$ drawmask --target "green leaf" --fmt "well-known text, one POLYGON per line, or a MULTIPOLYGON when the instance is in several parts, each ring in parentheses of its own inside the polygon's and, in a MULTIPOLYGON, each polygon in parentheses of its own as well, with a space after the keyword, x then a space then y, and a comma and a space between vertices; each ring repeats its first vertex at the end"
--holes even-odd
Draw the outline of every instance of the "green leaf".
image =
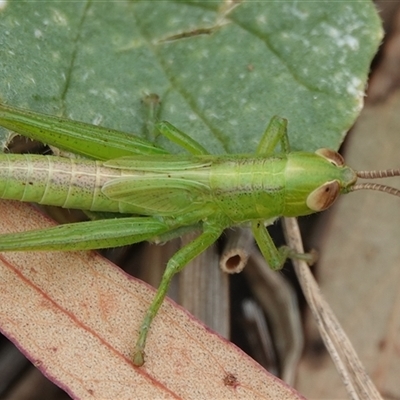
POLYGON ((175 153, 180 149, 153 134, 151 115, 166 120, 192 136, 213 153, 230 152, 253 152, 271 117, 276 114, 288 118, 291 145, 293 149, 313 150, 320 147, 337 148, 361 109, 369 65, 382 37, 381 23, 370 0, 305 2, 291 1, 273 2, 267 1, 243 2, 224 16, 224 1, 131 1, 103 2, 94 0, 83 2, 54 2, 8 1, 0 12, 0 99, 8 104, 92 123, 141 135, 164 145, 175 153), (161 103, 153 108, 142 101, 150 94, 158 94, 161 103), (164 40, 183 33, 187 38, 164 40))

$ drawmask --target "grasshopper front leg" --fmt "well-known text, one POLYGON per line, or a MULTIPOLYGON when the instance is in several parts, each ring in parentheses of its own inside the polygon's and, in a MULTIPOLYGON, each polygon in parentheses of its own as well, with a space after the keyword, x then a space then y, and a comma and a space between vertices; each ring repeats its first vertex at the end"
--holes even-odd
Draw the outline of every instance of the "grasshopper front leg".
POLYGON ((299 253, 287 246, 276 247, 264 224, 264 221, 252 221, 252 232, 261 252, 272 270, 278 270, 282 268, 287 258, 294 258, 303 260, 312 265, 315 261, 315 254, 311 253, 299 253))
POLYGON ((147 311, 140 328, 139 333, 139 337, 136 344, 133 356, 133 361, 135 365, 140 366, 144 364, 145 348, 147 338, 151 324, 165 298, 172 279, 175 274, 180 271, 193 259, 204 251, 218 239, 224 228, 223 226, 204 224, 204 226, 202 234, 190 243, 179 250, 175 254, 168 262, 160 284, 156 294, 150 306, 147 311))

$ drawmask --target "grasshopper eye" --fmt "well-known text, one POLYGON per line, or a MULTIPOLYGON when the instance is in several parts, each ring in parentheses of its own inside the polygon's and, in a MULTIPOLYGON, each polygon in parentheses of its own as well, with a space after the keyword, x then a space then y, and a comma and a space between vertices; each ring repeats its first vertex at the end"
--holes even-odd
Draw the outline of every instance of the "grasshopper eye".
POLYGON ((335 181, 331 181, 322 185, 309 194, 307 198, 306 203, 309 208, 314 211, 322 211, 330 207, 338 197, 340 193, 340 187, 339 182, 335 181))
POLYGON ((344 159, 343 158, 340 154, 335 151, 325 148, 321 148, 323 149, 318 149, 315 153, 323 157, 329 161, 334 165, 339 167, 344 165, 345 163, 344 159))

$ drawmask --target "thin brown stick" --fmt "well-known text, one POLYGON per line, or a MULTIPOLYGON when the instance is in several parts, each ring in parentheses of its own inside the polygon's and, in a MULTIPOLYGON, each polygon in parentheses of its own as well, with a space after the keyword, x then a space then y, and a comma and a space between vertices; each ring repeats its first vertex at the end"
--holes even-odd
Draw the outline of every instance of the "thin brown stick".
MULTIPOLYGON (((293 260, 294 267, 305 297, 313 315, 324 343, 328 350, 340 376, 351 399, 358 400, 363 400, 367 399, 376 400, 383 399, 366 372, 347 336, 343 330, 330 307, 321 295, 319 288, 306 263, 300 260, 293 260)), ((299 227, 295 218, 284 218, 284 223, 286 239, 289 246, 299 252, 304 252, 299 227)))

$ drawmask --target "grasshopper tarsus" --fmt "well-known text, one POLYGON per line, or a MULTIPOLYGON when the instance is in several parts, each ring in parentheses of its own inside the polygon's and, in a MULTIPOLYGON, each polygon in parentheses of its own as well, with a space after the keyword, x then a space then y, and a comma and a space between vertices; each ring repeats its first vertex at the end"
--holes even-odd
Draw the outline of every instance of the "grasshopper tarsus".
POLYGON ((132 356, 133 363, 135 366, 140 367, 144 365, 145 359, 145 354, 144 350, 139 349, 135 349, 135 351, 133 357, 132 356))

